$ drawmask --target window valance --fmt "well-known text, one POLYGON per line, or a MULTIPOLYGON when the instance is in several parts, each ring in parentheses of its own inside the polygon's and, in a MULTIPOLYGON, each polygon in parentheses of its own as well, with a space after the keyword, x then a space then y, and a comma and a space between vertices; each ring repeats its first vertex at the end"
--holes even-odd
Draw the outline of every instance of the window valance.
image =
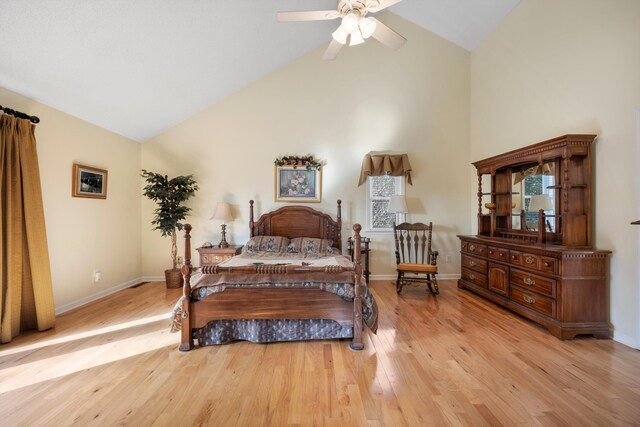
POLYGON ((529 176, 536 175, 555 175, 555 168, 553 163, 545 163, 542 165, 538 165, 527 169, 522 171, 514 172, 513 185, 515 185, 519 183, 529 176))
POLYGON ((368 176, 381 176, 385 175, 398 176, 406 176, 407 182, 412 185, 411 173, 412 169, 407 154, 399 154, 369 153, 364 156, 358 186, 362 185, 366 180, 368 176))

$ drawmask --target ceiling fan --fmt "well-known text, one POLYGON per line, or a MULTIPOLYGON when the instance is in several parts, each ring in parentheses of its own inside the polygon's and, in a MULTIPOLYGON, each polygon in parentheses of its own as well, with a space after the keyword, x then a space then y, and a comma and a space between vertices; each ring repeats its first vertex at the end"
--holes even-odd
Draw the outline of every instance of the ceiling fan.
POLYGON ((322 58, 332 60, 338 55, 341 48, 349 41, 349 47, 364 43, 367 38, 372 37, 384 45, 394 50, 398 49, 405 43, 406 39, 375 18, 366 15, 378 12, 401 1, 402 0, 340 0, 336 10, 306 11, 278 12, 277 17, 280 22, 308 21, 341 19, 341 24, 332 34, 332 39, 322 58))

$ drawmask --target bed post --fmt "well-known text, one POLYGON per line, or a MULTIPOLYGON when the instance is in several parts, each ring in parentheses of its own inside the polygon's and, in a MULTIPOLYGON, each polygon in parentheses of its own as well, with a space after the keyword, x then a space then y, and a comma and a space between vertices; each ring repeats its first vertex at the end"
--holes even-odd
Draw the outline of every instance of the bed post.
POLYGON ((337 225, 338 229, 337 232, 338 238, 337 236, 339 248, 338 246, 338 248, 342 253, 342 239, 341 230, 342 226, 341 215, 341 199, 337 200, 337 225))
POLYGON ((362 309, 362 303, 363 283, 364 279, 362 275, 361 254, 359 249, 361 244, 361 238, 360 233, 361 229, 361 225, 356 223, 353 227, 354 233, 354 248, 355 276, 355 287, 353 329, 353 337, 352 341, 349 345, 349 348, 354 351, 360 351, 365 347, 362 339, 363 326, 362 309))
POLYGON ((249 201, 250 207, 250 215, 249 222, 250 234, 250 238, 253 237, 254 237, 254 201, 252 200, 249 201))
POLYGON ((181 269, 183 277, 183 288, 182 311, 181 342, 179 349, 179 351, 184 352, 192 350, 194 347, 191 324, 191 317, 189 312, 190 294, 191 291, 190 280, 192 270, 191 263, 190 231, 192 230, 192 226, 186 223, 184 227, 185 233, 184 237, 185 243, 184 264, 181 269))

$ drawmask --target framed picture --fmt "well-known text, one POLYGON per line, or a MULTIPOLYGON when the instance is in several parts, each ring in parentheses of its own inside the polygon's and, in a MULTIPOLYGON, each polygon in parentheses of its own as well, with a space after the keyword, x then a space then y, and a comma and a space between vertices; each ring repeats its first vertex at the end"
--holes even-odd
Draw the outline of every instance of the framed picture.
POLYGON ((322 168, 312 169, 307 169, 303 167, 294 168, 293 166, 275 166, 275 202, 321 202, 322 190, 322 168))
POLYGON ((107 195, 107 189, 108 171, 105 170, 78 164, 73 164, 73 175, 72 196, 77 197, 95 198, 106 199, 107 195))

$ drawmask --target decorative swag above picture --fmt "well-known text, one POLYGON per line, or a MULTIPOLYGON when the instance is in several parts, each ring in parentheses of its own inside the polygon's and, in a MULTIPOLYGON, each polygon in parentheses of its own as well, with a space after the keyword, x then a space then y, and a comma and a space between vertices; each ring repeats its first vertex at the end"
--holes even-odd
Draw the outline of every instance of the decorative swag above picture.
POLYGON ((386 175, 397 176, 406 176, 407 182, 412 185, 411 173, 412 169, 407 154, 390 154, 370 152, 364 156, 358 186, 366 182, 368 176, 382 176, 386 175))

